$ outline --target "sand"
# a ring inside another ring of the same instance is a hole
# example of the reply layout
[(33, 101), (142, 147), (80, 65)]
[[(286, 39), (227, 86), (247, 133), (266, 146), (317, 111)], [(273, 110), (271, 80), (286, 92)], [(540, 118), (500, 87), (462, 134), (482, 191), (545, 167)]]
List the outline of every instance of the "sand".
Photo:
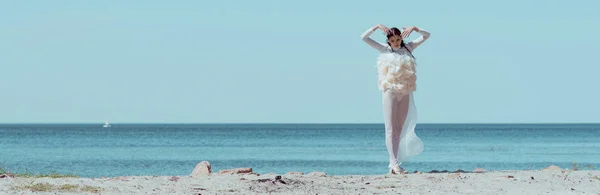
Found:
[[(272, 174), (259, 175), (255, 174), (213, 174), (209, 176), (130, 176), (110, 178), (4, 178), (0, 178), (0, 194), (189, 194), (300, 194), (562, 194), (600, 194), (600, 171), (558, 171), (509, 171), (478, 173), (414, 173), (403, 175), (374, 175), (364, 176), (360, 175), (336, 176), (286, 174), (282, 175)], [(37, 189), (42, 191), (33, 192)]]

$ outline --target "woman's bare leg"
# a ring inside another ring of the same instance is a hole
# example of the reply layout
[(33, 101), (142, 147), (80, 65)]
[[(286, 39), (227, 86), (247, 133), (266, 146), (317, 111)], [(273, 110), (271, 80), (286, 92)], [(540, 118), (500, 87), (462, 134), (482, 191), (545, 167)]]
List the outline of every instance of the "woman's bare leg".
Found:
[(408, 101), (409, 96), (405, 95), (404, 96), (395, 98), (393, 93), (389, 91), (385, 91), (383, 95), (383, 107), (385, 126), (386, 138), (386, 145), (388, 152), (390, 160), (389, 161), (389, 166), (390, 168), (398, 166), (398, 151), (400, 140), (400, 136), (402, 129), (404, 123), (407, 115), (408, 107), (409, 99)]

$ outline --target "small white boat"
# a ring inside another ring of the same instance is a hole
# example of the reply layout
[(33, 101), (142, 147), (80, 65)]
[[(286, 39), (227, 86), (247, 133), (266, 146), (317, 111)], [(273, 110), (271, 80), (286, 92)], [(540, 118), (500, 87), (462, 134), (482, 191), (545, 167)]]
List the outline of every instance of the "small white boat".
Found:
[(105, 121), (105, 124), (102, 126), (105, 128), (111, 127), (111, 125), (107, 122), (109, 121)]

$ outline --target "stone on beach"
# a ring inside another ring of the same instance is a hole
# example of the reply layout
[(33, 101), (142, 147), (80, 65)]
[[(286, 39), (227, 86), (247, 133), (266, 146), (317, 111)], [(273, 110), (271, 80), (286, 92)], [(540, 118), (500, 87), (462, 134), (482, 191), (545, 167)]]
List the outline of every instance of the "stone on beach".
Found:
[(220, 169), (219, 174), (235, 174), (248, 173), (252, 173), (252, 168), (235, 168), (237, 169), (231, 169), (221, 170)]
[(475, 168), (473, 172), (474, 173), (484, 173), (488, 171), (482, 168)]
[(544, 171), (559, 171), (563, 170), (559, 167), (554, 165), (550, 165), (552, 166), (547, 167), (541, 170)]
[(212, 172), (210, 163), (207, 161), (203, 161), (199, 163), (195, 166), (195, 167), (190, 175), (191, 176), (207, 176), (211, 175)]
[(323, 172), (314, 171), (307, 174), (307, 175), (311, 176), (324, 177), (327, 175), (327, 174)]
[(1, 173), (0, 178), (14, 178), (14, 175), (12, 174), (2, 174)]

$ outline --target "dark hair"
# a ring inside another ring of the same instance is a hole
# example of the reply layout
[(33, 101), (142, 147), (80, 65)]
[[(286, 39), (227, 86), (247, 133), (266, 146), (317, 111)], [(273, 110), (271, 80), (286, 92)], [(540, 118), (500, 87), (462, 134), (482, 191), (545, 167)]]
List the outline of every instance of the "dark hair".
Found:
[[(392, 32), (393, 33), (389, 34), (386, 35), (387, 39), (395, 35), (400, 36), (401, 36), (402, 33), (398, 28), (394, 27), (390, 29)], [(406, 46), (403, 39), (402, 39), (400, 48), (404, 47), (410, 54), (413, 58), (415, 58), (411, 51)], [(393, 47), (391, 47), (391, 45), (388, 40), (388, 46), (389, 44), (393, 52)]]

